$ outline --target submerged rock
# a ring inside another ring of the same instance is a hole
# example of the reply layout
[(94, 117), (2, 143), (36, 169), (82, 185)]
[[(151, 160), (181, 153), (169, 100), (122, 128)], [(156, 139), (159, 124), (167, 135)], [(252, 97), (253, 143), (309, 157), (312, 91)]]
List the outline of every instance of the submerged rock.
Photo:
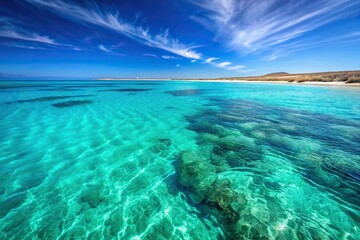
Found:
[(240, 218), (239, 213), (232, 207), (232, 203), (237, 199), (237, 194), (230, 186), (231, 182), (228, 180), (215, 179), (209, 187), (207, 196), (202, 203), (207, 205), (216, 207), (221, 213), (225, 219), (227, 223), (236, 223)]
[(182, 186), (189, 187), (194, 187), (195, 189), (199, 186), (202, 181), (208, 178), (213, 178), (215, 174), (215, 169), (213, 165), (212, 165), (198, 153), (194, 151), (185, 152), (181, 155), (181, 159), (179, 168), (179, 172), (180, 182)]
[(197, 121), (196, 122), (192, 122), (188, 127), (188, 129), (194, 131), (198, 133), (207, 133), (215, 135), (221, 138), (222, 137), (229, 135), (234, 132), (232, 132), (232, 131), (219, 125), (207, 122)]
[(94, 95), (75, 95), (73, 96), (52, 96), (44, 97), (29, 99), (21, 100), (6, 102), (6, 104), (23, 103), (40, 102), (44, 102), (57, 100), (73, 98), (78, 97), (90, 97)]
[(58, 100), (64, 99), (71, 98), (71, 96), (52, 96), (48, 97), (45, 97), (37, 98), (22, 100), (7, 102), (6, 103), (6, 104), (23, 103), (38, 102), (42, 102)]
[[(179, 184), (185, 189), (182, 189), (203, 214), (215, 217), (221, 225), (228, 239), (268, 239), (277, 238), (281, 239), (319, 237), (319, 233), (314, 234), (315, 228), (308, 226), (299, 226), (300, 220), (296, 224), (290, 216), (299, 214), (288, 212), (289, 204), (286, 200), (291, 198), (289, 193), (290, 189), (288, 182), (289, 177), (282, 179), (272, 175), (276, 172), (277, 165), (272, 166), (275, 155), (282, 161), (286, 161), (294, 167), (296, 173), (300, 175), (310, 187), (317, 187), (321, 191), (329, 191), (332, 199), (355, 206), (359, 205), (359, 197), (358, 182), (360, 178), (360, 170), (347, 159), (353, 159), (359, 151), (358, 139), (357, 135), (343, 132), (356, 130), (356, 123), (345, 123), (350, 125), (341, 131), (331, 130), (331, 124), (338, 125), (340, 121), (324, 115), (324, 119), (316, 115), (258, 103), (250, 103), (240, 100), (227, 99), (222, 101), (210, 100), (211, 109), (187, 117), (189, 124), (188, 129), (192, 130), (197, 133), (196, 143), (199, 149), (210, 149), (210, 151), (186, 153), (181, 154), (181, 167), (177, 169)], [(360, 221), (357, 213), (346, 212), (356, 222)], [(303, 206), (296, 206), (301, 215)], [(293, 114), (292, 118), (288, 117), (288, 113)], [(327, 153), (323, 151), (329, 149)]]
[(216, 165), (216, 172), (219, 173), (229, 170), (231, 168), (229, 164), (228, 166), (228, 161), (222, 156), (215, 154), (211, 154), (211, 162), (215, 167)]
[(168, 154), (168, 146), (164, 145), (166, 144), (159, 143), (157, 144), (156, 144), (150, 147), (150, 149), (153, 153), (158, 155), (162, 157), (166, 157)]
[(150, 147), (150, 150), (154, 153), (160, 155), (161, 157), (165, 157), (168, 156), (170, 145), (171, 147), (172, 143), (171, 139), (159, 139), (159, 142), (154, 145)]
[(160, 141), (158, 142), (162, 143), (167, 146), (171, 146), (172, 142), (171, 139), (163, 138), (158, 140)]
[(154, 89), (150, 89), (134, 88), (128, 88), (124, 89), (115, 89), (103, 90), (99, 90), (99, 92), (143, 92), (152, 90)]
[(242, 167), (247, 165), (246, 157), (245, 157), (241, 154), (235, 151), (227, 151), (227, 152), (223, 154), (223, 156), (227, 164), (231, 167)]
[(52, 104), (53, 107), (61, 108), (68, 107), (76, 106), (81, 105), (85, 105), (93, 103), (93, 101), (89, 100), (83, 100), (81, 101), (69, 101), (63, 102)]
[(182, 186), (189, 189), (188, 193), (195, 204), (202, 204), (208, 206), (208, 207), (217, 209), (222, 217), (228, 222), (234, 223), (239, 220), (239, 215), (232, 206), (232, 202), (236, 202), (239, 197), (237, 193), (231, 188), (231, 182), (228, 180), (219, 178), (216, 172), (216, 167), (210, 162), (197, 152), (189, 151), (182, 153), (178, 170), (179, 182)]
[(232, 135), (221, 138), (214, 144), (213, 149), (214, 153), (224, 157), (228, 162), (230, 166), (236, 167), (241, 166), (246, 162), (257, 161), (262, 159), (262, 151), (261, 147), (256, 144), (253, 139), (240, 135)]
[(240, 136), (225, 136), (227, 137), (220, 138), (218, 142), (217, 141), (217, 145), (223, 149), (228, 150), (237, 150), (243, 146), (247, 145), (242, 140)]
[(177, 97), (178, 96), (187, 96), (198, 95), (202, 93), (203, 91), (204, 90), (196, 89), (189, 89), (185, 90), (181, 90), (169, 91), (165, 91), (165, 93), (170, 94)]
[(217, 114), (216, 117), (217, 118), (223, 121), (230, 122), (239, 122), (244, 120), (245, 118), (243, 117), (231, 114), (219, 113), (221, 114)]
[(88, 204), (90, 208), (96, 208), (103, 200), (101, 192), (101, 187), (99, 186), (91, 186), (82, 194), (81, 199), (81, 201)]
[(197, 136), (197, 142), (202, 145), (204, 145), (213, 144), (219, 141), (219, 137), (217, 135), (205, 132), (206, 133), (202, 133)]

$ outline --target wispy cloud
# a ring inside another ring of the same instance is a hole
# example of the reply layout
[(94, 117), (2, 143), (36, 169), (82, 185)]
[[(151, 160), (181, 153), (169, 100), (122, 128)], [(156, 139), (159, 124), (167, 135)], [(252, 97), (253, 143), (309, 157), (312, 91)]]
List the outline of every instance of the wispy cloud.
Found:
[(212, 58), (208, 58), (204, 61), (207, 63), (210, 63), (214, 61), (220, 59), (218, 58), (210, 57)]
[(11, 43), (0, 43), (0, 44), (5, 46), (19, 48), (33, 50), (47, 50), (47, 48), (45, 48), (37, 46), (27, 45), (23, 44)]
[(231, 66), (227, 68), (230, 70), (237, 70), (246, 68), (246, 66), (242, 65), (237, 65), (235, 66)]
[(103, 45), (99, 45), (98, 48), (103, 51), (107, 53), (111, 53), (112, 51), (108, 49)]
[[(13, 41), (11, 43), (7, 43), (8, 46), (27, 49), (36, 50), (44, 50), (49, 49), (46, 47), (59, 48), (68, 49), (76, 51), (81, 51), (82, 49), (70, 44), (66, 44), (60, 43), (56, 41), (48, 36), (42, 35), (28, 29), (25, 30), (25, 28), (21, 26), (21, 23), (17, 21), (16, 22), (9, 18), (0, 17), (0, 37), (15, 40), (23, 41), (21, 44)], [(41, 43), (41, 47), (39, 46)]]
[(231, 65), (231, 62), (222, 62), (217, 65), (220, 67), (225, 67)]
[(16, 31), (18, 30), (12, 29), (0, 29), (0, 37), (16, 39), (20, 40), (37, 42), (49, 44), (54, 45), (60, 45), (57, 43), (52, 39), (51, 39), (47, 36), (42, 36), (35, 33), (21, 32)]
[(216, 33), (215, 40), (225, 43), (226, 46), (241, 53), (254, 53), (276, 48), (301, 37), (307, 37), (307, 34), (329, 23), (351, 15), (354, 9), (360, 7), (360, 2), (352, 0), (289, 0), (285, 1), (279, 0), (262, 0), (258, 1), (248, 0), (190, 0), (202, 10), (201, 14), (193, 17), (193, 18)]
[(115, 12), (106, 12), (98, 6), (94, 4), (88, 5), (87, 8), (59, 0), (48, 1), (46, 0), (26, 0), (27, 2), (44, 8), (69, 19), (84, 23), (88, 23), (103, 27), (128, 37), (142, 44), (147, 46), (161, 49), (186, 58), (197, 59), (201, 59), (201, 54), (194, 50), (197, 46), (185, 44), (174, 38), (172, 38), (167, 30), (161, 33), (153, 34), (150, 33), (149, 29), (133, 25), (124, 21), (119, 18), (119, 13)]
[(83, 49), (78, 47), (73, 46), (72, 49), (72, 50), (77, 51), (83, 51)]
[[(346, 34), (338, 36), (321, 39), (312, 38), (311, 40), (304, 40), (294, 41), (280, 45), (270, 51), (265, 51), (265, 55), (264, 60), (269, 61), (273, 61), (279, 59), (277, 58), (285, 57), (295, 52), (316, 47), (317, 46), (327, 46), (329, 47), (334, 44), (337, 44), (337, 48), (342, 47), (349, 45), (360, 44), (360, 33), (358, 30), (357, 32), (353, 32)], [(340, 41), (341, 45), (339, 46)]]
[(148, 57), (158, 58), (158, 56), (154, 54), (149, 54), (145, 53), (144, 55), (143, 53), (143, 56)]
[(47, 36), (40, 35), (34, 32), (30, 32), (29, 30), (26, 30), (19, 26), (17, 26), (11, 22), (11, 20), (7, 18), (0, 18), (0, 37), (13, 39), (36, 42), (53, 45), (61, 45), (54, 40)]
[(103, 45), (99, 45), (98, 48), (100, 50), (106, 53), (107, 54), (111, 55), (124, 56), (124, 54), (116, 52), (115, 50), (114, 52), (114, 47), (110, 46), (112, 47), (107, 47)]
[(235, 71), (239, 73), (247, 72), (251, 70), (248, 69), (244, 69), (247, 67), (244, 65), (232, 65), (232, 63), (228, 61), (222, 62), (220, 62), (216, 61), (221, 59), (219, 58), (211, 57), (206, 59), (205, 59), (204, 63), (209, 64), (213, 66), (223, 68), (228, 70)]
[(164, 55), (163, 54), (162, 58), (168, 60), (178, 59), (178, 58), (174, 56)]

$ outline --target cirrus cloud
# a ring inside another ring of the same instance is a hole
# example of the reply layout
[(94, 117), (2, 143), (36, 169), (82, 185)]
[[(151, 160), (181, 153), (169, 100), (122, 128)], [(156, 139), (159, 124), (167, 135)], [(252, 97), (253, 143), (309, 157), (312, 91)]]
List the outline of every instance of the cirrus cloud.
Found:
[[(268, 51), (278, 52), (278, 48), (286, 49), (287, 44), (292, 42), (300, 38), (304, 39), (303, 44), (298, 43), (292, 46), (291, 51), (296, 51), (295, 47), (300, 50), (304, 45), (309, 45), (313, 39), (308, 35), (328, 23), (351, 16), (356, 10), (360, 8), (360, 2), (352, 0), (277, 0), (261, 0), (257, 1), (247, 0), (189, 0), (195, 5), (199, 7), (200, 13), (192, 17), (207, 28), (215, 32), (215, 40), (221, 42), (231, 50), (235, 50), (242, 54), (250, 54)], [(283, 54), (274, 53), (270, 58), (275, 59)]]
[(43, 8), (52, 12), (58, 15), (78, 22), (92, 24), (111, 30), (127, 37), (147, 46), (164, 50), (183, 57), (193, 59), (201, 59), (201, 54), (194, 50), (197, 46), (182, 43), (178, 40), (170, 36), (170, 35), (168, 30), (155, 34), (150, 33), (149, 29), (133, 25), (120, 19), (118, 12), (106, 12), (94, 3), (85, 7), (60, 0), (49, 1), (41, 0), (24, 0), (29, 3)]

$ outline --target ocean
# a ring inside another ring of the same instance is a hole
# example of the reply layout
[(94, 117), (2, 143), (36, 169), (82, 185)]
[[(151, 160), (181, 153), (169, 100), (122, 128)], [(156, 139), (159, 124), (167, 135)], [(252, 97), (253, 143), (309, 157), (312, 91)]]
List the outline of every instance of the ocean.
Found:
[(90, 81), (0, 81), (0, 239), (354, 239), (360, 239), (360, 88), (285, 84), (170, 81)]

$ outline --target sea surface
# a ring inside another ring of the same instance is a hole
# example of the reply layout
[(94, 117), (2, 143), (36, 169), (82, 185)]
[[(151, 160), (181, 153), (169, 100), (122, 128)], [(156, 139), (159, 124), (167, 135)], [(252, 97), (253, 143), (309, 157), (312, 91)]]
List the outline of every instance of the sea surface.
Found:
[(337, 239), (360, 240), (360, 88), (288, 85), (284, 84), (226, 83), (167, 81), (0, 81), (0, 239)]

